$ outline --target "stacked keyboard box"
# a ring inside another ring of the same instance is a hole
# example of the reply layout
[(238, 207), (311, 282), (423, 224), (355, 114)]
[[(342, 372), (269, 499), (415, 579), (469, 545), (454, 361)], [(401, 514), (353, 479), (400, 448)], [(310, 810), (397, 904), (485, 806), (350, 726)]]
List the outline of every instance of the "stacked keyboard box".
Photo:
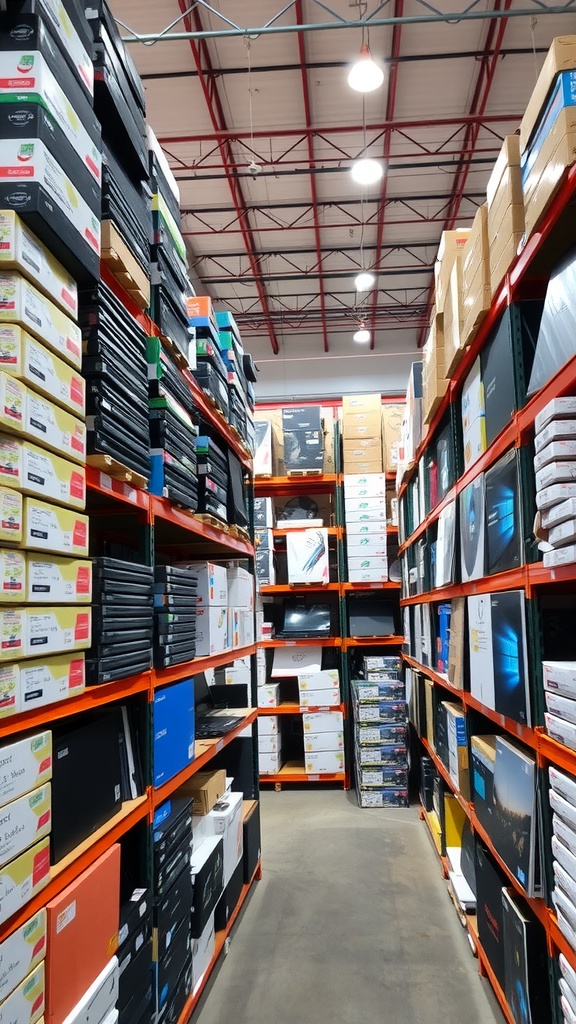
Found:
[(363, 807), (392, 806), (408, 806), (408, 776), (405, 687), (400, 659), (392, 656), (367, 656), (363, 658), (362, 678), (354, 679), (351, 684), (354, 728), (356, 787), (359, 805)]
[(149, 418), (151, 465), (149, 489), (151, 493), (168, 498), (174, 503), (195, 512), (198, 505), (198, 483), (196, 445), (197, 431), (194, 400), (190, 391), (170, 353), (158, 337), (148, 338)]
[(86, 666), (87, 681), (89, 685), (105, 683), (137, 674), (150, 669), (153, 638), (153, 568), (123, 560), (106, 556), (93, 559), (93, 601), (94, 643), (87, 655)]
[(155, 569), (154, 594), (155, 620), (155, 637), (154, 660), (157, 668), (165, 668), (193, 660), (196, 654), (197, 578), (190, 570), (183, 566), (157, 565)]
[(194, 346), (190, 344), (190, 335), (188, 330), (187, 301), (193, 290), (188, 278), (186, 250), (180, 227), (180, 200), (178, 187), (161, 149), (152, 131), (148, 128), (149, 161), (153, 226), (152, 265), (152, 317), (162, 335), (171, 342), (188, 366), (190, 361), (190, 348), (194, 357)]
[(196, 365), (194, 376), (203, 391), (212, 401), (228, 422), (230, 410), (228, 378), (228, 371), (220, 350), (219, 329), (211, 299), (207, 296), (196, 296), (189, 299), (187, 304), (189, 328), (194, 331), (196, 339)]

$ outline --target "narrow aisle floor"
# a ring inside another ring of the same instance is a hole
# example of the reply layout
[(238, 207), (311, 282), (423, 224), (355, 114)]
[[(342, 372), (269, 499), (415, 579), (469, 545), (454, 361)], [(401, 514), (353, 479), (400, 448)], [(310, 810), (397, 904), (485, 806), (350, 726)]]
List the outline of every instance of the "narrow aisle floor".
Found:
[(238, 926), (233, 930), (229, 955), (222, 959), (193, 1018), (194, 1024), (457, 1024), (502, 1024), (503, 1018), (487, 982), (478, 976), (476, 964), (439, 872), (439, 865), (416, 809), (362, 810), (356, 806), (354, 795), (334, 790), (288, 790), (262, 793), (263, 879), (257, 883)]

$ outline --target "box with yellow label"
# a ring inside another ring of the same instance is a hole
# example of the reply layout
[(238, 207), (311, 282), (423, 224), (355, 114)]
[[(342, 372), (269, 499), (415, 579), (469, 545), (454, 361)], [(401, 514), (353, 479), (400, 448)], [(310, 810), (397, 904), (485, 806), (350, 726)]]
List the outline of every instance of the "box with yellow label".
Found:
[(43, 1016), (45, 1005), (45, 985), (44, 962), (42, 961), (0, 1006), (0, 1024), (35, 1024)]
[(25, 629), (24, 656), (33, 656), (86, 649), (91, 645), (91, 609), (83, 606), (71, 606), (73, 607), (25, 608)]
[(72, 654), (65, 654), (22, 663), (16, 667), (18, 680), (18, 700), (20, 710), (25, 711), (45, 706), (65, 700), (82, 693), (85, 688), (85, 660), (82, 651)]
[(17, 857), (26, 848), (48, 835), (51, 829), (51, 787), (49, 782), (9, 803), (0, 809), (0, 866)]
[(23, 533), (21, 546), (27, 549), (86, 557), (88, 553), (89, 521), (87, 516), (31, 497), (25, 497), (23, 504)]
[(26, 599), (29, 603), (70, 604), (68, 603), (89, 604), (91, 599), (92, 583), (92, 561), (75, 559), (47, 554), (32, 554), (30, 551), (27, 555), (27, 576)]
[(0, 434), (0, 484), (21, 490), (27, 494), (36, 495), (69, 507), (83, 509), (85, 505), (85, 468), (75, 464), (30, 442)]
[(21, 543), (23, 535), (23, 496), (18, 492), (9, 488), (0, 486), (0, 542), (5, 543), (9, 542), (17, 544)]
[(0, 269), (17, 270), (24, 274), (39, 289), (73, 319), (78, 320), (78, 291), (76, 283), (71, 276), (27, 226), (14, 211), (5, 209), (0, 212)]
[(27, 921), (0, 944), (0, 1000), (3, 1001), (41, 962), (46, 956), (47, 937), (46, 922), (46, 910), (43, 908)]
[(36, 337), (69, 364), (79, 369), (81, 365), (82, 353), (82, 338), (80, 328), (25, 278), (16, 272), (0, 272), (0, 324), (17, 323)]
[(0, 430), (7, 431), (11, 433), (23, 433), (24, 423), (26, 403), (26, 389), (23, 383), (6, 373), (0, 370)]
[(49, 837), (37, 844), (0, 870), (0, 924), (5, 921), (30, 900), (48, 884), (50, 877)]
[(48, 782), (52, 776), (52, 734), (50, 730), (46, 730), (8, 744), (0, 748), (0, 806), (10, 802)]
[(23, 431), (25, 435), (50, 450), (80, 464), (84, 464), (86, 460), (86, 427), (82, 421), (67, 411), (61, 409), (44, 397), (27, 388)]
[(85, 418), (85, 382), (80, 373), (18, 325), (0, 323), (0, 369), (14, 377), (21, 379), (26, 385), (81, 418)]
[(13, 603), (23, 603), (26, 599), (26, 586), (27, 582), (26, 565), (26, 556), (23, 552), (16, 549), (0, 548), (0, 604)]
[(305, 751), (305, 772), (309, 774), (327, 774), (342, 773), (344, 770), (344, 751), (334, 750), (336, 751)]
[[(0, 608), (0, 661), (17, 660), (23, 656), (24, 652), (25, 618), (24, 609), (19, 607)], [(2, 703), (0, 699), (0, 712)]]
[(229, 646), (227, 633), (228, 621), (227, 608), (210, 606), (197, 609), (196, 630), (196, 657), (208, 656), (227, 650)]

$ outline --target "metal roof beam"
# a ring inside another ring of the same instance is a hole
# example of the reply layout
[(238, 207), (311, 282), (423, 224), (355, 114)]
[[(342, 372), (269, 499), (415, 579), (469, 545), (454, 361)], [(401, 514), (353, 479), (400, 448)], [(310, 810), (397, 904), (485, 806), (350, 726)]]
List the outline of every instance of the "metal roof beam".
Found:
[[(239, 276), (235, 273), (220, 277), (202, 276), (202, 282), (207, 285), (213, 285), (228, 284), (232, 278), (240, 284), (249, 283), (257, 283), (262, 280), (269, 281), (304, 281), (317, 278), (319, 274), (300, 273), (278, 275), (262, 272), (257, 274)], [(380, 277), (387, 276), (399, 276), (403, 274), (430, 274), (433, 270), (433, 264), (426, 266), (404, 266), (382, 269), (378, 272)], [(341, 271), (326, 271), (323, 276), (327, 279), (339, 279), (350, 278), (350, 269)]]
[[(425, 202), (450, 201), (452, 197), (452, 192), (444, 192), (442, 193), (426, 193), (418, 194), (408, 193), (397, 196), (387, 196), (387, 203)], [(246, 208), (248, 212), (264, 210), (310, 209), (310, 203), (306, 201), (281, 201), (266, 203), (247, 203)], [(318, 205), (320, 209), (347, 206), (362, 206), (362, 198), (347, 198), (338, 200), (323, 200)], [(197, 206), (190, 210), (182, 209), (183, 214), (197, 213), (201, 215), (206, 214), (230, 213), (230, 205), (210, 207)], [(379, 194), (365, 197), (364, 205), (375, 204), (379, 205), (381, 201)], [(473, 200), (478, 199), (485, 201), (485, 191), (466, 193), (466, 197)]]

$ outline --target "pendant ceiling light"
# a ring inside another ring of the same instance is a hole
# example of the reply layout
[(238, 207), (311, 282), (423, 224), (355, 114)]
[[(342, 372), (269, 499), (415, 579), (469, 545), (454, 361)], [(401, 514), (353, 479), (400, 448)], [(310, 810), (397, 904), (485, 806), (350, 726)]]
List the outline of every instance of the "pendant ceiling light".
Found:
[(366, 292), (372, 289), (377, 280), (372, 273), (365, 271), (361, 271), (356, 277), (354, 281), (356, 291), (361, 292)]
[(384, 79), (384, 73), (382, 68), (372, 58), (368, 44), (364, 44), (361, 49), (359, 57), (351, 69), (348, 76), (348, 83), (350, 87), (356, 91), (363, 93), (371, 92), (382, 86)]
[(354, 181), (358, 184), (367, 186), (378, 183), (382, 178), (384, 173), (382, 164), (377, 160), (370, 158), (362, 158), (354, 162), (351, 167), (351, 175)]
[(358, 343), (366, 343), (370, 341), (371, 335), (370, 331), (365, 328), (363, 320), (358, 324), (358, 329), (353, 336), (353, 340)]

